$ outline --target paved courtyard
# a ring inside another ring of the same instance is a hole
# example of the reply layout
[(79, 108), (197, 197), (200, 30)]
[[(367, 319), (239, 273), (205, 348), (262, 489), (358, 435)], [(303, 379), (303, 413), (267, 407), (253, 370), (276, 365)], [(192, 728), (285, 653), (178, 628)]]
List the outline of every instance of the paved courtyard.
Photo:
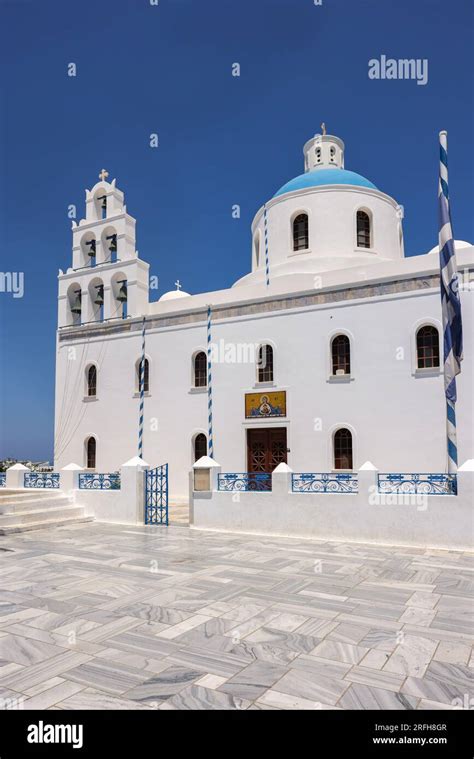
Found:
[(460, 553), (203, 532), (183, 527), (127, 527), (91, 523), (0, 538), (0, 703), (6, 707), (70, 709), (441, 709), (472, 706), (472, 629), (473, 557)]

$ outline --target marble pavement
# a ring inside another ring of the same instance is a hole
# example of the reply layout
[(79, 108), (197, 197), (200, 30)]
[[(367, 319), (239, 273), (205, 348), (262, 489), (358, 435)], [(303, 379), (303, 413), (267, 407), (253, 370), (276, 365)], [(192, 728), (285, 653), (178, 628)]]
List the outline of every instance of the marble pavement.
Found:
[(315, 541), (195, 531), (183, 526), (134, 527), (89, 523), (4, 537), (0, 541), (0, 708), (53, 709), (430, 709), (474, 708), (472, 637), (474, 557), (459, 552)]

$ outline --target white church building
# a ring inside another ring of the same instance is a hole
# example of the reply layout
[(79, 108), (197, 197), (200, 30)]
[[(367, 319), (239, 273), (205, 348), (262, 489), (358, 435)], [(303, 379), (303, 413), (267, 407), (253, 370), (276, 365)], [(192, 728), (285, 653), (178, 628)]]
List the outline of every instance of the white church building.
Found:
[[(128, 212), (122, 191), (102, 173), (100, 181), (86, 193), (86, 217), (73, 225), (72, 265), (59, 278), (55, 421), (55, 471), (75, 461), (87, 471), (113, 472), (137, 454), (143, 319), (145, 323), (145, 377), (143, 457), (152, 467), (168, 462), (170, 502), (188, 500), (190, 470), (196, 460), (207, 454), (211, 433), (214, 457), (224, 473), (269, 473), (283, 461), (295, 472), (355, 472), (368, 460), (381, 472), (447, 472), (446, 433), (438, 246), (424, 255), (404, 257), (402, 198), (395, 200), (364, 177), (344, 167), (344, 142), (338, 137), (321, 134), (304, 144), (304, 172), (282, 186), (257, 212), (252, 224), (249, 273), (226, 289), (191, 295), (178, 288), (150, 302), (149, 264), (138, 256), (135, 245), (135, 220)], [(455, 243), (461, 285), (465, 354), (458, 382), (457, 425), (459, 462), (474, 458), (472, 398), (473, 378), (472, 348), (474, 247), (468, 242)], [(210, 376), (212, 380), (212, 430), (208, 414)], [(210, 373), (208, 369), (208, 312), (210, 308)], [(435, 217), (429, 236), (436, 240), (437, 222)]]

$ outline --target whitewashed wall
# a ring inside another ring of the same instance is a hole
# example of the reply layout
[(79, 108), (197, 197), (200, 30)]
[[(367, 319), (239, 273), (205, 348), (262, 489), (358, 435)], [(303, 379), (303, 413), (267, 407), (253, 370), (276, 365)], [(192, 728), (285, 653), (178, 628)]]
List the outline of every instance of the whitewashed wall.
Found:
[[(445, 411), (441, 372), (416, 373), (414, 359), (414, 332), (422, 322), (439, 323), (441, 318), (439, 292), (428, 288), (417, 292), (353, 301), (345, 301), (293, 311), (283, 311), (218, 321), (213, 324), (213, 342), (256, 343), (269, 340), (275, 347), (275, 389), (287, 391), (288, 414), (286, 419), (254, 421), (244, 419), (244, 393), (257, 390), (254, 365), (220, 363), (213, 366), (214, 455), (225, 471), (246, 471), (246, 429), (253, 426), (282, 425), (288, 429), (288, 462), (295, 471), (328, 471), (332, 468), (331, 436), (336, 426), (348, 426), (353, 432), (355, 469), (369, 459), (382, 471), (415, 471), (444, 472), (446, 460)], [(59, 344), (57, 366), (55, 471), (72, 461), (85, 466), (84, 440), (93, 433), (97, 438), (97, 472), (111, 472), (137, 453), (138, 423), (138, 398), (134, 368), (142, 347), (140, 332)], [(192, 353), (206, 345), (206, 324), (201, 323), (147, 330), (147, 353), (150, 359), (150, 394), (145, 400), (144, 457), (151, 467), (168, 461), (170, 468), (170, 500), (186, 500), (188, 491), (187, 473), (192, 463), (192, 437), (199, 432), (207, 432), (207, 394), (192, 389)], [(472, 290), (461, 293), (465, 331), (465, 357), (458, 383), (458, 441), (461, 461), (473, 457), (472, 387), (473, 383)], [(342, 330), (351, 336), (353, 369), (350, 381), (334, 382), (329, 379), (329, 337)], [(92, 360), (98, 363), (98, 394), (95, 400), (85, 399), (85, 368)], [(75, 358), (71, 359), (71, 347), (75, 348)]]
[(458, 496), (446, 495), (408, 498), (398, 496), (382, 497), (377, 494), (377, 471), (359, 471), (359, 492), (354, 494), (291, 493), (291, 474), (273, 474), (273, 490), (269, 492), (194, 492), (191, 499), (192, 528), (353, 542), (365, 542), (379, 544), (465, 550), (472, 551), (473, 521), (474, 475), (472, 471), (458, 472)]

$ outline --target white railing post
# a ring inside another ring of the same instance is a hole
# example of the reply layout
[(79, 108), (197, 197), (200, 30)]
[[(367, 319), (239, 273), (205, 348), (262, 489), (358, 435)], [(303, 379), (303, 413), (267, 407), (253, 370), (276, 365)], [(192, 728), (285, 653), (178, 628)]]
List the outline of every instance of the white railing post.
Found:
[(192, 484), (194, 492), (209, 492), (216, 491), (218, 486), (218, 475), (221, 471), (221, 466), (213, 459), (207, 456), (202, 456), (193, 466), (193, 480)]
[(60, 470), (60, 489), (69, 494), (79, 488), (79, 474), (84, 468), (74, 463), (71, 463)]
[(7, 468), (6, 475), (6, 488), (16, 489), (20, 488), (24, 488), (24, 474), (31, 472), (31, 469), (19, 463)]
[(358, 470), (358, 497), (368, 504), (377, 502), (378, 480), (378, 469), (370, 461), (366, 461)]
[(457, 469), (457, 496), (462, 498), (463, 502), (471, 504), (474, 503), (474, 459), (468, 459)]
[(121, 513), (130, 517), (130, 521), (140, 524), (144, 524), (145, 520), (145, 506), (144, 502), (145, 496), (144, 472), (149, 468), (149, 464), (139, 457), (136, 456), (121, 465), (121, 486), (120, 499), (122, 504)]
[(218, 490), (218, 476), (221, 472), (221, 465), (213, 459), (207, 456), (203, 456), (194, 464), (189, 476), (189, 522), (192, 526), (194, 522), (194, 501), (196, 498), (201, 499), (208, 499), (212, 498), (212, 493)]
[(292, 476), (293, 470), (286, 464), (281, 462), (274, 470), (272, 474), (272, 494), (275, 496), (287, 496), (292, 490)]

